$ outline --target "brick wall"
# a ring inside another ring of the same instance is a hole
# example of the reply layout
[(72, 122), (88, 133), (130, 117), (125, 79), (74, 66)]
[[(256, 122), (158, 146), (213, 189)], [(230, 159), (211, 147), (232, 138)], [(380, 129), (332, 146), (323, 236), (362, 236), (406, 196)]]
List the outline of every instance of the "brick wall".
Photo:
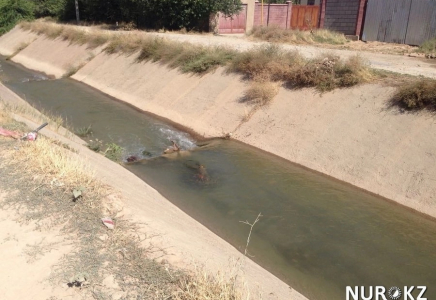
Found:
[[(290, 27), (289, 26), (291, 14), (291, 4), (290, 2), (286, 4), (264, 4), (263, 13), (263, 25), (267, 26), (268, 25), (275, 25), (285, 29)], [(256, 3), (255, 7), (254, 16), (254, 26), (258, 26), (262, 25), (262, 10), (261, 3)]]
[(325, 0), (325, 13), (323, 23), (324, 28), (336, 31), (343, 33), (347, 35), (356, 35), (356, 28), (359, 11), (361, 4), (361, 0)]

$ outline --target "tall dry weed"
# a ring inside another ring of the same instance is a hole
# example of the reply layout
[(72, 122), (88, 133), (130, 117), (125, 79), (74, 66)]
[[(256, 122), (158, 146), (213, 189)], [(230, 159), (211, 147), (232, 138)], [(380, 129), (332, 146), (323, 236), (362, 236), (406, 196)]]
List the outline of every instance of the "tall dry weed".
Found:
[(391, 104), (409, 110), (415, 110), (426, 109), (432, 111), (436, 111), (436, 80), (428, 79), (420, 79), (420, 80), (407, 84), (399, 88), (392, 98)]
[(289, 29), (284, 29), (274, 25), (269, 26), (257, 26), (253, 28), (249, 35), (256, 39), (276, 43), (305, 44), (323, 44), (340, 45), (344, 44), (348, 42), (344, 34), (324, 29), (317, 29), (310, 31), (293, 30)]

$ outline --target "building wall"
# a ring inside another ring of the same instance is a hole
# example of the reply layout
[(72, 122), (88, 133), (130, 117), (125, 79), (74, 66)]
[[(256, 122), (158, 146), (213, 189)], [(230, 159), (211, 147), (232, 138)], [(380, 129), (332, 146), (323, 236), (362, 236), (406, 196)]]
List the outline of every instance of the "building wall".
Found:
[(254, 15), (254, 26), (260, 26), (262, 25), (267, 26), (275, 25), (285, 29), (289, 27), (291, 15), (291, 9), (292, 5), (290, 1), (286, 4), (264, 4), (263, 11), (263, 25), (262, 22), (262, 6), (260, 2), (256, 2), (255, 6)]
[(324, 28), (343, 33), (347, 35), (356, 35), (356, 28), (359, 10), (362, 0), (325, 0), (325, 9), (324, 24)]
[[(313, 1), (309, 0), (300, 0), (300, 3), (297, 4), (306, 5), (320, 5), (321, 1), (322, 0), (313, 0), (315, 1), (311, 0)], [(310, 2), (314, 2), (313, 4)]]

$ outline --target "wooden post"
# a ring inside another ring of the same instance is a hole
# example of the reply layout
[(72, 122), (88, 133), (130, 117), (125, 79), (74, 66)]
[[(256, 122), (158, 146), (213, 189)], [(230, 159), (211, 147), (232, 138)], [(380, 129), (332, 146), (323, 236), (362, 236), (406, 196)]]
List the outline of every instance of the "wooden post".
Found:
[(263, 21), (264, 19), (264, 0), (262, 0), (261, 3), (261, 24), (263, 27), (264, 23)]
[(360, 37), (364, 21), (363, 18), (365, 11), (365, 7), (367, 0), (360, 0), (359, 3), (357, 18), (356, 23), (355, 35)]
[(75, 0), (75, 4), (76, 16), (77, 23), (79, 26), (80, 22), (79, 9), (79, 7), (78, 0)]
[(328, 0), (321, 0), (320, 18), (319, 24), (319, 28), (324, 28), (325, 15), (326, 11), (326, 1)]

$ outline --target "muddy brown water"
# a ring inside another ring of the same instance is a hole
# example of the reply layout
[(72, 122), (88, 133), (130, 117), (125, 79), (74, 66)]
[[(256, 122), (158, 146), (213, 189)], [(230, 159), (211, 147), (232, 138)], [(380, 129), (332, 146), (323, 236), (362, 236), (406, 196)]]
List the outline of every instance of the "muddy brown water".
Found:
[[(428, 286), (427, 299), (436, 298), (436, 222), (401, 206), (320, 174), (305, 169), (272, 155), (234, 141), (216, 140), (204, 147), (197, 147), (197, 142), (189, 135), (160, 120), (113, 99), (85, 85), (69, 79), (51, 80), (41, 74), (23, 68), (11, 62), (0, 59), (0, 77), (5, 84), (37, 108), (43, 108), (63, 116), (65, 120), (76, 128), (92, 125), (93, 135), (90, 139), (99, 139), (106, 143), (115, 142), (125, 148), (123, 156), (136, 155), (145, 160), (124, 166), (144, 180), (180, 208), (229, 242), (240, 251), (244, 250), (249, 227), (239, 221), (253, 221), (260, 212), (263, 216), (254, 228), (248, 250), (254, 260), (310, 299), (345, 299), (345, 286), (399, 286)], [(165, 148), (171, 145), (171, 140), (175, 140), (184, 149), (189, 149), (183, 155), (159, 156)], [(203, 165), (208, 180), (199, 180), (198, 165)]]

